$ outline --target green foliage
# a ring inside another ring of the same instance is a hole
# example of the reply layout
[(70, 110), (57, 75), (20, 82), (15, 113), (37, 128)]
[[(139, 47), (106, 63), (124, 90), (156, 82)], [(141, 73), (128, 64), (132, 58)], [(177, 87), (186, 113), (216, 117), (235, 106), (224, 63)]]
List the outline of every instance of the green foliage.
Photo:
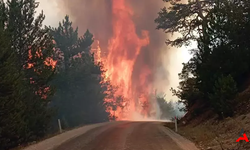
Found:
[(161, 119), (170, 119), (170, 118), (175, 116), (176, 115), (175, 112), (173, 104), (170, 100), (170, 102), (166, 101), (165, 97), (157, 97), (156, 99), (159, 105), (161, 112)]
[(168, 39), (166, 42), (168, 44), (179, 47), (183, 45), (189, 45), (191, 40), (196, 40), (205, 35), (206, 34), (207, 20), (205, 13), (206, 14), (212, 6), (214, 2), (213, 0), (199, 1), (201, 0), (191, 0), (187, 2), (189, 3), (185, 3), (179, 0), (163, 0), (163, 1), (168, 3), (168, 7), (166, 7), (162, 8), (160, 12), (158, 14), (158, 18), (154, 20), (157, 24), (157, 29), (162, 29), (167, 33), (179, 33), (183, 36), (177, 38), (172, 41)]
[[(36, 18), (34, 18), (35, 10), (37, 7), (37, 3), (33, 0), (10, 0), (5, 3), (1, 0), (0, 3), (0, 60), (1, 61), (0, 66), (1, 71), (0, 76), (0, 80), (1, 84), (0, 89), (0, 149), (7, 149), (35, 140), (44, 136), (47, 132), (49, 121), (52, 113), (48, 107), (50, 96), (54, 93), (49, 83), (53, 74), (53, 68), (45, 64), (44, 61), (49, 57), (53, 57), (53, 46), (52, 39), (49, 35), (48, 30), (43, 29), (41, 26), (45, 15), (41, 14)], [(37, 57), (36, 53), (40, 51), (41, 57)], [(33, 67), (28, 67), (28, 64), (33, 64)]]
[[(172, 33), (179, 32), (183, 35), (173, 41), (169, 41), (166, 43), (175, 46), (182, 46), (183, 44), (187, 44), (191, 41), (196, 41), (199, 48), (191, 50), (193, 56), (188, 63), (184, 63), (183, 69), (179, 76), (182, 81), (180, 83), (179, 90), (172, 89), (174, 95), (175, 95), (185, 104), (187, 112), (188, 111), (193, 108), (192, 106), (202, 103), (208, 107), (212, 107), (219, 116), (232, 116), (235, 104), (231, 104), (235, 95), (239, 90), (247, 79), (250, 72), (250, 63), (249, 59), (250, 53), (249, 49), (250, 43), (249, 39), (250, 32), (249, 27), (250, 15), (249, 17), (250, 3), (246, 0), (223, 0), (209, 1), (192, 0), (187, 3), (182, 3), (181, 1), (169, 0), (163, 0), (169, 3), (170, 7), (162, 9), (159, 13), (159, 17), (155, 20), (158, 25), (157, 28), (162, 29), (167, 33)], [(230, 89), (224, 89), (224, 86), (231, 86)]]
[(213, 107), (220, 117), (228, 116), (232, 116), (234, 113), (234, 107), (236, 103), (234, 100), (235, 96), (236, 96), (237, 90), (236, 84), (234, 80), (231, 75), (229, 75), (225, 77), (224, 76), (220, 77), (215, 84), (213, 89), (213, 93), (209, 95), (212, 102)]
[[(23, 91), (19, 87), (18, 91), (14, 89), (19, 86), (20, 79), (21, 79), (16, 66), (15, 60), (15, 53), (14, 53), (9, 50), (10, 46), (10, 44), (7, 37), (5, 33), (1, 29), (0, 36), (0, 61), (1, 59), (0, 67), (1, 71), (0, 76), (1, 83), (0, 94), (1, 92), (0, 101), (0, 118), (1, 116), (0, 125), (0, 149), (4, 149), (9, 147), (15, 145), (20, 138), (21, 134), (27, 129), (25, 128), (26, 122), (23, 121), (22, 115), (24, 114), (24, 110), (21, 108), (25, 107), (23, 102), (20, 98), (21, 94), (18, 93)], [(7, 115), (9, 116), (4, 116)]]
[(57, 89), (54, 99), (52, 103), (57, 109), (57, 117), (63, 121), (63, 127), (66, 128), (70, 127), (70, 128), (84, 124), (100, 122), (108, 120), (108, 113), (106, 113), (104, 104), (103, 103), (104, 99), (106, 96), (105, 92), (107, 88), (102, 76), (103, 68), (101, 63), (95, 63), (93, 55), (90, 50), (93, 42), (93, 35), (87, 30), (83, 36), (79, 37), (78, 34), (78, 29), (73, 28), (68, 16), (67, 15), (60, 25), (56, 28), (50, 27), (50, 31), (54, 38), (58, 52), (62, 55), (63, 59), (58, 59), (58, 68), (56, 77), (53, 82)]
[(194, 78), (188, 78), (187, 80), (181, 81), (179, 85), (178, 90), (171, 88), (171, 90), (174, 96), (177, 96), (179, 99), (179, 103), (183, 103), (185, 106), (186, 107), (182, 108), (182, 111), (189, 111), (192, 107), (193, 106), (197, 103), (200, 98), (202, 98), (202, 95), (198, 88), (197, 89), (196, 83), (196, 79)]

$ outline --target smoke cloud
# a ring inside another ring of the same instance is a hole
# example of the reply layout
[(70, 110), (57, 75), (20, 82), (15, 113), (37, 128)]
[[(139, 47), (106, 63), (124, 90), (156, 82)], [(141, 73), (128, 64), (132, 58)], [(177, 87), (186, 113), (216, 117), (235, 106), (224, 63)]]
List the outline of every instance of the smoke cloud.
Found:
[[(163, 60), (163, 55), (166, 56), (168, 52), (165, 43), (166, 35), (161, 31), (156, 30), (156, 25), (154, 21), (161, 7), (164, 6), (164, 2), (161, 0), (142, 0), (138, 1), (132, 0), (123, 0), (127, 2), (125, 3), (133, 10), (132, 20), (134, 24), (136, 29), (136, 33), (139, 38), (143, 39), (143, 32), (144, 30), (148, 31), (149, 39), (150, 43), (146, 46), (142, 47), (134, 62), (131, 77), (132, 88), (139, 93), (143, 93), (146, 88), (147, 90), (150, 86), (150, 91), (145, 92), (153, 92), (156, 88), (158, 92), (166, 92), (166, 86), (167, 88), (169, 83), (168, 79), (169, 75), (165, 65), (168, 60)], [(109, 44), (109, 40), (112, 38), (114, 25), (112, 22), (113, 17), (112, 6), (113, 5), (112, 0), (63, 0), (58, 3), (59, 9), (64, 13), (68, 14), (73, 22), (73, 26), (78, 26), (80, 35), (83, 35), (87, 28), (92, 34), (93, 32), (95, 39), (99, 39), (99, 43), (102, 50), (102, 55), (105, 55), (109, 53), (108, 48)], [(129, 60), (129, 57), (133, 58), (135, 54), (131, 50), (126, 54)], [(126, 47), (133, 49), (133, 42)], [(145, 81), (141, 82), (142, 77)]]
[[(141, 89), (141, 87), (146, 85), (138, 85), (137, 82), (142, 72), (145, 68), (149, 69), (152, 73), (147, 76), (147, 84), (153, 84), (157, 87), (162, 89), (157, 89), (160, 91), (164, 89), (160, 85), (164, 84), (165, 87), (168, 83), (167, 81), (168, 77), (168, 73), (165, 69), (162, 63), (161, 59), (161, 55), (166, 52), (166, 47), (164, 42), (166, 38), (165, 34), (161, 31), (156, 30), (156, 25), (153, 20), (157, 17), (157, 14), (160, 9), (164, 5), (163, 1), (159, 0), (158, 1), (152, 0), (134, 1), (136, 0), (127, 0), (127, 3), (134, 12), (133, 19), (136, 29), (137, 34), (140, 38), (142, 30), (146, 30), (149, 31), (150, 44), (142, 49), (135, 63), (132, 75), (132, 80), (134, 84), (138, 86), (137, 89)], [(94, 34), (95, 38), (100, 41), (100, 46), (102, 49), (107, 51), (108, 43), (109, 40), (112, 36), (112, 0), (62, 0), (60, 6), (61, 10), (70, 15), (74, 22), (74, 25), (79, 27), (79, 32), (81, 35), (88, 29)]]

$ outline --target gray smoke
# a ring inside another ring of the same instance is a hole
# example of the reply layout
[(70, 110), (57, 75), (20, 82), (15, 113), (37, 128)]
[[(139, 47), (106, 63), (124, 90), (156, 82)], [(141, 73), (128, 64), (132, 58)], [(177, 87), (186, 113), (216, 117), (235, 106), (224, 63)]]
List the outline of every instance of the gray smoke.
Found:
[[(166, 35), (161, 31), (156, 30), (156, 25), (154, 21), (160, 9), (164, 4), (162, 0), (125, 0), (134, 12), (133, 20), (135, 24), (136, 28), (137, 35), (141, 38), (141, 31), (145, 30), (149, 31), (150, 43), (147, 47), (143, 47), (136, 61), (133, 69), (132, 78), (133, 87), (136, 91), (140, 91), (144, 87), (142, 86), (154, 85), (154, 88), (160, 88), (159, 91), (164, 90), (163, 87), (168, 85), (168, 73), (164, 66), (162, 62), (162, 55), (166, 53), (167, 50), (165, 44)], [(79, 27), (79, 34), (81, 35), (88, 29), (94, 34), (95, 38), (99, 40), (101, 49), (107, 52), (108, 41), (112, 36), (112, 0), (60, 0), (60, 10), (69, 15), (74, 25)], [(146, 68), (150, 70), (151, 74), (147, 76), (146, 84), (141, 85), (139, 79), (140, 75), (144, 70)]]

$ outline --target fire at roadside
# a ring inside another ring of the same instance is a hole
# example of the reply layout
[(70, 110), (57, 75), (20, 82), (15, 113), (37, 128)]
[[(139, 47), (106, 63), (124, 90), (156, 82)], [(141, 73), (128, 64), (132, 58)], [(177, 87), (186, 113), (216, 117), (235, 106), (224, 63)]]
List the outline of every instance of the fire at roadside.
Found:
[[(94, 34), (96, 42), (95, 50), (98, 50), (98, 56), (95, 58), (103, 62), (105, 70), (107, 70), (103, 76), (108, 79), (109, 79), (112, 85), (118, 87), (114, 93), (114, 97), (104, 100), (107, 102), (112, 102), (115, 106), (106, 108), (116, 120), (130, 119), (128, 120), (134, 120), (151, 117), (156, 118), (160, 116), (160, 111), (155, 96), (155, 89), (161, 91), (159, 83), (167, 85), (167, 71), (165, 70), (157, 71), (157, 69), (163, 66), (160, 57), (164, 49), (165, 34), (155, 30), (155, 25), (153, 21), (156, 16), (159, 9), (163, 4), (161, 1), (157, 2), (150, 0), (145, 0), (143, 6), (141, 3), (130, 0), (110, 0), (102, 1), (94, 0), (90, 1), (86, 0), (77, 0), (73, 2), (72, 1), (64, 0), (61, 5), (61, 9), (74, 18), (75, 25), (81, 27), (79, 29), (80, 33), (87, 28)], [(117, 97), (122, 100), (117, 101)]]

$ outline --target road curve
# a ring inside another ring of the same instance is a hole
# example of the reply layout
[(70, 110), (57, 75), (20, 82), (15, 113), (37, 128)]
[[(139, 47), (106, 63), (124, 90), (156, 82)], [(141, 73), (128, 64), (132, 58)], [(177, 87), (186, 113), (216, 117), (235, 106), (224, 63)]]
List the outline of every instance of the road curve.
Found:
[(65, 142), (59, 146), (53, 149), (56, 150), (198, 150), (194, 145), (194, 144), (180, 136), (176, 134), (170, 130), (163, 127), (160, 123), (156, 122), (119, 122), (121, 123), (110, 124), (92, 129), (81, 135)]

